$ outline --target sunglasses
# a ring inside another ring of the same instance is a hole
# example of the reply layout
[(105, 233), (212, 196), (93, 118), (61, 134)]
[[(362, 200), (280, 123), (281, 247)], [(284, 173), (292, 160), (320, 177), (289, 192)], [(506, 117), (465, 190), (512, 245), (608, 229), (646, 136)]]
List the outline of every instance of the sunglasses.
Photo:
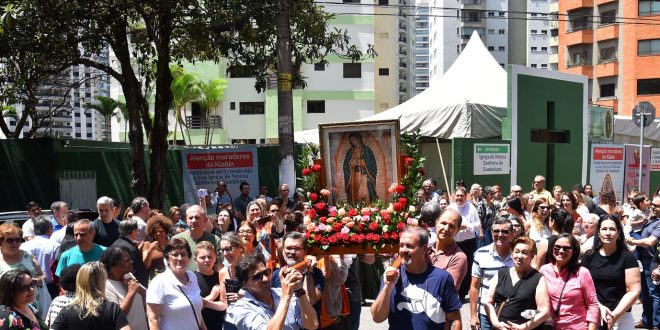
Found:
[(495, 234), (507, 235), (511, 232), (509, 230), (505, 229), (499, 230), (501, 229), (496, 229), (492, 230), (492, 233)]
[(219, 250), (222, 252), (227, 252), (227, 253), (231, 252), (236, 248), (233, 246), (228, 246), (230, 247), (222, 248)]
[(4, 241), (9, 244), (19, 244), (24, 242), (24, 239), (22, 238), (8, 238), (4, 239)]
[(38, 281), (34, 280), (29, 284), (18, 288), (18, 291), (24, 293), (24, 292), (28, 292), (31, 289), (36, 289), (37, 287), (37, 282)]
[(250, 277), (251, 280), (256, 282), (257, 281), (261, 281), (264, 275), (265, 276), (270, 277), (271, 273), (271, 269), (267, 268), (261, 272), (257, 273)]
[(239, 230), (238, 233), (241, 234), (253, 234), (253, 231), (248, 229), (249, 230)]
[(539, 209), (548, 209), (551, 207), (547, 206), (538, 206)]
[(568, 252), (572, 251), (573, 248), (570, 246), (562, 246), (556, 245), (553, 247), (553, 251), (558, 252), (562, 251)]

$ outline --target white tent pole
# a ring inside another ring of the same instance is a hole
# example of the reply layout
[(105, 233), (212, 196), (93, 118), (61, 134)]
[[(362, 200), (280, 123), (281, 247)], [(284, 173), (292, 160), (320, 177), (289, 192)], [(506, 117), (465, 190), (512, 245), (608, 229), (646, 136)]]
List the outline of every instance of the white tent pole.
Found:
[(444, 164), (443, 158), (440, 147), (439, 140), (440, 139), (436, 138), (436, 143), (441, 163), (442, 170), (445, 183), (446, 186), (449, 193), (448, 195), (450, 195), (452, 194), (452, 190), (448, 182)]

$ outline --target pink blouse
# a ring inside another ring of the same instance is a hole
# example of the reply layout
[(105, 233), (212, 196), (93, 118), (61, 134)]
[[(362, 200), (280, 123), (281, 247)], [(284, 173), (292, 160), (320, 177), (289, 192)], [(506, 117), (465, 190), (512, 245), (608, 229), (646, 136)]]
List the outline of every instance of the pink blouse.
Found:
[(556, 320), (555, 321), (557, 329), (570, 330), (583, 330), (588, 328), (588, 322), (599, 324), (599, 310), (597, 296), (592, 278), (588, 270), (583, 267), (579, 267), (578, 273), (570, 276), (564, 288), (566, 276), (566, 269), (562, 272), (561, 276), (556, 272), (553, 264), (546, 264), (541, 267), (540, 271), (544, 276), (546, 280), (551, 303), (551, 316), (553, 316), (558, 303), (559, 297), (563, 288), (563, 292), (560, 309)]

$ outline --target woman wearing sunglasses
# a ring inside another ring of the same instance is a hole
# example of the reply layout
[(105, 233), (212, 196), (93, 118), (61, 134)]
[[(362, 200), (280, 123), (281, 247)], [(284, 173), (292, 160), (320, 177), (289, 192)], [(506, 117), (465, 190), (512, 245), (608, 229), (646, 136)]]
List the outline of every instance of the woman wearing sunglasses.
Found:
[(9, 270), (0, 277), (0, 305), (5, 306), (0, 312), (0, 329), (7, 330), (39, 329), (44, 330), (49, 329), (41, 319), (36, 311), (30, 305), (34, 300), (36, 296), (36, 281), (32, 279), (30, 273), (24, 270)]
[(580, 247), (579, 243), (575, 237), (567, 233), (562, 233), (550, 247), (549, 263), (542, 266), (540, 270), (546, 280), (551, 302), (551, 312), (554, 329), (573, 330), (596, 330), (599, 323), (599, 306), (593, 281), (589, 272), (586, 268), (580, 266), (578, 262)]
[(188, 243), (184, 239), (173, 238), (166, 246), (163, 253), (168, 263), (168, 269), (154, 278), (147, 289), (147, 313), (150, 330), (180, 330), (184, 329), (207, 330), (201, 312), (203, 305), (200, 288), (194, 273), (186, 270), (191, 261), (192, 252)]
[(316, 329), (318, 325), (317, 315), (302, 285), (303, 281), (303, 274), (294, 269), (289, 270), (285, 268), (280, 273), (281, 288), (271, 288), (271, 270), (266, 267), (262, 254), (247, 254), (241, 259), (236, 267), (236, 274), (245, 289), (245, 296), (238, 301), (228, 313), (235, 322), (236, 327), (240, 330), (247, 329)]
[(548, 224), (550, 216), (552, 209), (550, 202), (545, 199), (541, 197), (535, 200), (533, 209), (531, 214), (532, 220), (530, 228), (528, 233), (529, 237), (537, 243), (546, 238), (550, 237), (552, 234)]

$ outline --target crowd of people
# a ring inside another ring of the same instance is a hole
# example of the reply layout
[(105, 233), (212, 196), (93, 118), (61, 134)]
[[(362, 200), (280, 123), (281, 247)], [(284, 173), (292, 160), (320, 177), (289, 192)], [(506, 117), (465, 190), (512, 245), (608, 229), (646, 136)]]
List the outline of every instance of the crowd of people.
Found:
[[(505, 198), (499, 185), (483, 187), (475, 183), (468, 190), (462, 181), (457, 182), (451, 195), (437, 188), (433, 179), (425, 180), (417, 193), (418, 226), (408, 226), (401, 232), (398, 255), (308, 255), (304, 219), (311, 206), (302, 194), (292, 194), (288, 185), (279, 185), (279, 195), (272, 199), (261, 186), (258, 197), (252, 200), (248, 183), (240, 183), (241, 195), (233, 198), (221, 180), (213, 193), (200, 192), (200, 201), (171, 208), (167, 215), (150, 207), (147, 198), (137, 196), (124, 211), (120, 202), (104, 196), (97, 200), (98, 219), (82, 219), (62, 201), (51, 203), (52, 216), (43, 215), (37, 202), (27, 203), (29, 218), (21, 227), (9, 222), (0, 226), (0, 329), (198, 329), (359, 329), (362, 304), (369, 286), (379, 282), (370, 311), (375, 323), (388, 321), (390, 329), (461, 329), (464, 325), (474, 329), (660, 329), (660, 260), (657, 248), (660, 237), (660, 195), (629, 190), (627, 203), (618, 204), (614, 191), (606, 187), (595, 197), (590, 185), (576, 185), (567, 191), (556, 185), (551, 192), (545, 189), (545, 177), (537, 175), (528, 194), (515, 184)], [(634, 320), (630, 310), (637, 301), (643, 303), (642, 319)], [(470, 319), (461, 319), (462, 303), (469, 303)]]

